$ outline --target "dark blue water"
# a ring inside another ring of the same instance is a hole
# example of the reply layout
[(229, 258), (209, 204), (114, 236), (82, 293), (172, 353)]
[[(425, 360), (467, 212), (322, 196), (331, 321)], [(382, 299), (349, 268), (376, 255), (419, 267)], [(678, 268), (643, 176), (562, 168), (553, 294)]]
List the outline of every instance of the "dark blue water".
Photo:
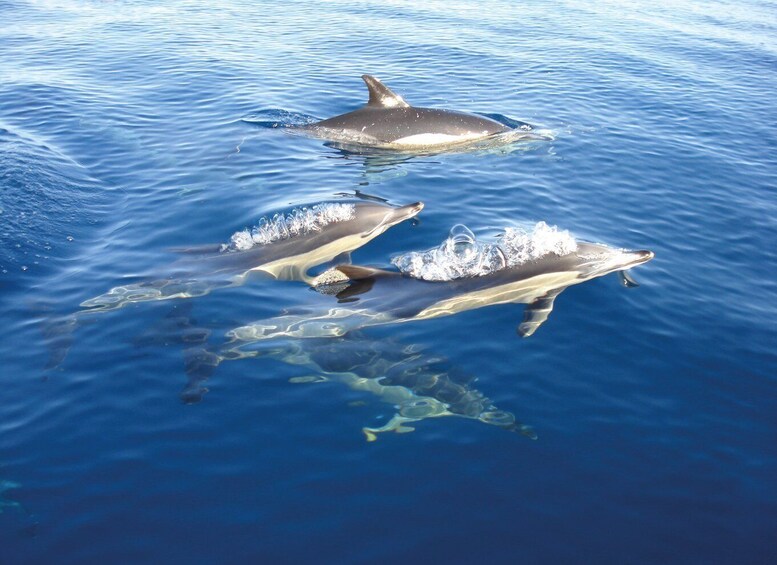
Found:
[[(439, 2), (222, 2), (218, 8), (195, 2), (0, 1), (0, 503), (0, 563), (248, 562), (415, 562), (768, 563), (777, 560), (777, 355), (777, 112), (777, 5), (768, 0), (651, 3)], [(139, 303), (92, 318), (72, 331), (67, 358), (47, 371), (51, 321), (77, 309), (79, 303), (172, 262), (168, 248), (224, 241), (265, 214), (357, 190), (401, 203), (425, 201), (419, 224), (404, 223), (353, 254), (355, 263), (385, 265), (394, 253), (432, 248), (459, 222), (482, 234), (516, 222), (547, 221), (594, 241), (655, 251), (655, 260), (633, 271), (642, 286), (626, 290), (613, 275), (565, 290), (548, 321), (529, 339), (516, 336), (523, 306), (494, 306), (445, 318), (367, 329), (330, 356), (340, 363), (367, 353), (399, 363), (390, 375), (402, 376), (408, 351), (421, 356), (424, 370), (481, 393), (536, 431), (537, 441), (466, 417), (438, 417), (415, 422), (412, 434), (385, 433), (368, 443), (361, 428), (385, 425), (396, 412), (393, 401), (333, 378), (313, 383), (323, 370), (276, 355), (221, 364), (206, 382), (200, 403), (184, 404), (186, 328), (201, 328), (214, 346), (234, 327), (278, 314), (311, 296), (304, 284), (259, 279), (191, 300)], [(391, 159), (349, 153), (249, 121), (269, 110), (325, 117), (354, 109), (367, 99), (359, 75), (372, 72), (414, 104), (502, 115), (555, 131), (556, 140), (507, 150)]]

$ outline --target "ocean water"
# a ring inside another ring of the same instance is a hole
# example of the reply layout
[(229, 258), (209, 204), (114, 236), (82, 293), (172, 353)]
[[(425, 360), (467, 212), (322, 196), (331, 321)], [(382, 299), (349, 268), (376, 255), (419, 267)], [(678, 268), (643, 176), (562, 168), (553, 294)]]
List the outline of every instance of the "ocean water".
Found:
[[(576, 563), (773, 563), (777, 558), (777, 105), (777, 4), (770, 0), (649, 2), (290, 2), (128, 2), (3, 0), (0, 8), (0, 563), (294, 563), (437, 562)], [(221, 243), (266, 215), (358, 192), (400, 203), (425, 202), (417, 221), (402, 223), (353, 253), (353, 263), (387, 267), (398, 254), (435, 248), (458, 223), (487, 239), (503, 227), (547, 222), (584, 239), (656, 253), (653, 260), (632, 270), (639, 288), (625, 288), (614, 274), (569, 288), (558, 298), (549, 319), (528, 339), (517, 336), (523, 305), (492, 306), (443, 318), (377, 327), (332, 340), (289, 340), (203, 372), (191, 371), (238, 326), (292, 312), (302, 304), (325, 301), (301, 283), (257, 278), (189, 300), (139, 302), (67, 325), (81, 302), (169, 267), (173, 248)], [(324, 118), (355, 109), (367, 99), (363, 73), (377, 75), (412, 104), (497, 115), (552, 131), (555, 139), (482, 151), (421, 155), (357, 154), (263, 124), (306, 116)], [(471, 417), (473, 408), (493, 406), (489, 422), (458, 416), (430, 417), (446, 407)], [(391, 423), (398, 410), (411, 419), (409, 433), (370, 433)], [(431, 379), (440, 385), (436, 400), (416, 394)], [(511, 416), (526, 429), (502, 429)], [(52, 345), (68, 351), (50, 363)]]

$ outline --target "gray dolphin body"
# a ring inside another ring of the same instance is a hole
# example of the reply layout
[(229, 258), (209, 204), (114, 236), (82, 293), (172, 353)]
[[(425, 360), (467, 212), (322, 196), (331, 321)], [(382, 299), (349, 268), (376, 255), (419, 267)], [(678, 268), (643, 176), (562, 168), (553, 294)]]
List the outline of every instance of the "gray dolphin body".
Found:
[(523, 322), (517, 330), (522, 337), (529, 337), (549, 317), (556, 297), (568, 287), (614, 272), (626, 270), (653, 259), (650, 251), (625, 251), (598, 244), (580, 242), (574, 252), (559, 256), (553, 254), (487, 275), (442, 282), (425, 281), (395, 272), (356, 266), (340, 266), (336, 268), (345, 279), (334, 295), (338, 301), (336, 305), (301, 315), (287, 315), (237, 328), (227, 333), (236, 348), (242, 343), (278, 337), (335, 337), (363, 327), (439, 317), (496, 304), (515, 303), (527, 304)]
[(80, 310), (66, 316), (43, 320), (41, 327), (49, 346), (50, 354), (46, 369), (55, 368), (63, 362), (72, 343), (73, 333), (83, 318), (94, 313), (115, 310), (133, 303), (197, 297), (205, 295), (218, 288), (242, 285), (251, 272), (260, 272), (275, 279), (313, 281), (307, 272), (314, 267), (327, 263), (364, 245), (391, 227), (418, 214), (423, 207), (421, 202), (397, 207), (378, 202), (357, 201), (353, 203), (352, 213), (335, 221), (310, 225), (296, 225), (292, 234), (284, 216), (269, 222), (278, 238), (243, 250), (225, 250), (219, 245), (188, 251), (185, 258), (172, 264), (165, 278), (118, 286), (101, 295), (82, 302)]
[(524, 137), (531, 137), (531, 126), (525, 124), (516, 130), (487, 117), (456, 111), (415, 107), (410, 105), (373, 76), (362, 75), (369, 91), (369, 102), (357, 110), (312, 124), (295, 128), (311, 135), (339, 142), (393, 149), (417, 149), (441, 147), (482, 140), (500, 134), (515, 133), (509, 141)]
[(113, 310), (134, 302), (153, 301), (200, 296), (208, 293), (215, 288), (243, 284), (250, 273), (259, 272), (277, 279), (311, 281), (308, 271), (314, 267), (331, 261), (364, 245), (391, 227), (416, 215), (424, 206), (420, 203), (397, 207), (378, 202), (359, 201), (348, 205), (354, 206), (350, 217), (306, 229), (303, 225), (297, 234), (289, 234), (288, 227), (278, 226), (280, 230), (287, 230), (276, 240), (256, 245), (244, 250), (222, 250), (219, 245), (206, 247), (204, 251), (195, 250), (186, 252), (186, 257), (171, 265), (167, 278), (152, 281), (114, 287), (106, 293), (83, 302), (81, 306), (89, 310)]

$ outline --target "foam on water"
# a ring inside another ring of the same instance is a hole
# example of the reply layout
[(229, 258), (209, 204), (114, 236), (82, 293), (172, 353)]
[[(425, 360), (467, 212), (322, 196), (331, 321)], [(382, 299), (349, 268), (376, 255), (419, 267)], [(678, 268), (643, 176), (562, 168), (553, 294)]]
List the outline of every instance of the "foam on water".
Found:
[(512, 267), (536, 260), (551, 254), (561, 256), (577, 251), (577, 243), (567, 230), (560, 231), (556, 226), (549, 226), (543, 221), (537, 223), (531, 231), (518, 228), (507, 228), (500, 234), (498, 243), (491, 243), (477, 240), (472, 232), (466, 226), (459, 224), (452, 228), (448, 238), (439, 247), (423, 252), (410, 252), (393, 258), (392, 263), (403, 273), (418, 279), (433, 281), (447, 281), (470, 277), (484, 276), (508, 267)]
[(229, 243), (222, 246), (222, 251), (244, 251), (258, 245), (264, 245), (277, 241), (287, 239), (320, 230), (327, 225), (353, 219), (355, 212), (355, 205), (347, 203), (323, 203), (308, 207), (297, 208), (286, 214), (275, 214), (270, 220), (266, 217), (262, 218), (257, 226), (239, 231), (232, 235)]

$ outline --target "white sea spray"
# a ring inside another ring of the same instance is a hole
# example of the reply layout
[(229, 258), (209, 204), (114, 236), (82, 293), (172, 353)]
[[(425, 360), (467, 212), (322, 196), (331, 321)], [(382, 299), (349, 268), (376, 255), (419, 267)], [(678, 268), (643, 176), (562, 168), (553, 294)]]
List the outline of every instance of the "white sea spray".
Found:
[(471, 277), (484, 276), (508, 267), (512, 267), (536, 260), (551, 254), (561, 256), (577, 251), (577, 243), (568, 231), (549, 226), (544, 222), (538, 222), (531, 231), (517, 228), (506, 228), (499, 237), (497, 243), (478, 241), (470, 230), (462, 225), (455, 225), (449, 236), (439, 247), (423, 252), (411, 252), (396, 257), (391, 261), (401, 272), (415, 278), (431, 281), (448, 281)]
[(567, 230), (560, 230), (555, 226), (550, 226), (541, 221), (536, 224), (531, 232), (516, 228), (506, 228), (500, 238), (500, 246), (503, 250), (507, 259), (508, 266), (515, 266), (544, 257), (551, 254), (561, 256), (575, 252), (577, 248), (577, 243)]
[(257, 246), (288, 239), (320, 230), (328, 225), (353, 219), (355, 214), (355, 206), (351, 203), (322, 203), (307, 207), (296, 208), (287, 214), (276, 214), (271, 218), (264, 217), (259, 222), (257, 226), (234, 233), (231, 237), (229, 243), (222, 246), (222, 251), (244, 251)]

